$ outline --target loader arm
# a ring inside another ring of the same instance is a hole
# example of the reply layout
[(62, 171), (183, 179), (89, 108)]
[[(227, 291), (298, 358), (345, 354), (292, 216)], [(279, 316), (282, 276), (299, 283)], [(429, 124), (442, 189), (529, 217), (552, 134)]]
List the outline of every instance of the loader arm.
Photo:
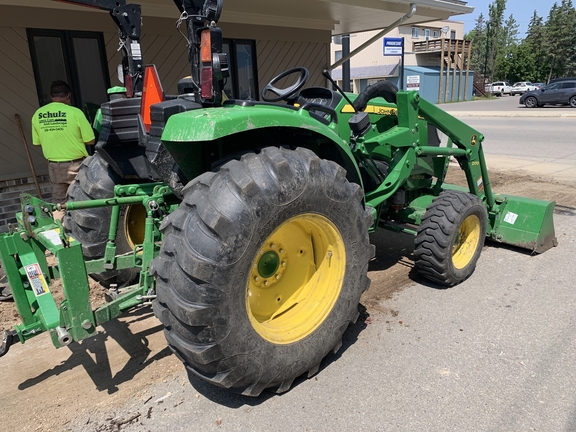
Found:
[(495, 199), (491, 187), (482, 147), (484, 137), (481, 133), (439, 108), (435, 105), (422, 98), (416, 98), (414, 102), (418, 104), (419, 115), (443, 133), (448, 136), (457, 147), (467, 151), (465, 156), (454, 155), (465, 172), (470, 192), (481, 198), (485, 198), (488, 208), (492, 210), (495, 203)]
[(554, 202), (545, 201), (502, 194), (494, 194), (491, 188), (487, 167), (482, 147), (484, 136), (477, 131), (431, 103), (421, 98), (416, 93), (409, 96), (403, 96), (399, 98), (399, 112), (402, 105), (412, 104), (408, 112), (416, 108), (418, 115), (447, 135), (457, 148), (442, 148), (418, 147), (416, 152), (420, 154), (444, 154), (454, 156), (458, 161), (466, 176), (469, 192), (477, 196), (484, 201), (488, 214), (488, 222), (487, 237), (495, 241), (512, 245), (530, 250), (537, 253), (541, 253), (557, 245), (553, 222)]

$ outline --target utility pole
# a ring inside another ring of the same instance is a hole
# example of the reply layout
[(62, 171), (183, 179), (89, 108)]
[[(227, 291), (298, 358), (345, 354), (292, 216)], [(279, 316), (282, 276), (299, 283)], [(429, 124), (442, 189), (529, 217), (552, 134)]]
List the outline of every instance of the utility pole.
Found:
[[(346, 60), (342, 65), (342, 87), (343, 91), (347, 92), (351, 92), (350, 83), (350, 60)], [(350, 34), (345, 34), (347, 35), (342, 35), (342, 56), (343, 58), (347, 57), (350, 53)]]
[(490, 23), (488, 20), (486, 30), (486, 40), (485, 55), (484, 74), (484, 78), (486, 79), (487, 72), (488, 54), (489, 43), (490, 31)]

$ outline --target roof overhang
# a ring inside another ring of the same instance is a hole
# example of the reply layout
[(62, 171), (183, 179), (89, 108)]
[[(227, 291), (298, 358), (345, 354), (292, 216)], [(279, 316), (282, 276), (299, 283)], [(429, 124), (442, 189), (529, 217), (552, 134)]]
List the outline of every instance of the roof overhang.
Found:
[[(333, 35), (352, 33), (385, 28), (406, 14), (410, 9), (410, 3), (416, 4), (416, 12), (406, 23), (416, 23), (447, 19), (455, 15), (465, 14), (473, 12), (474, 8), (459, 0), (281, 0), (224, 0), (224, 9), (220, 22), (253, 25), (260, 25), (323, 30), (331, 31)], [(141, 4), (143, 17), (150, 16), (174, 19), (178, 14), (172, 0), (135, 0), (131, 3)], [(0, 0), (0, 5), (24, 6), (41, 8), (77, 10), (82, 7), (49, 0)]]

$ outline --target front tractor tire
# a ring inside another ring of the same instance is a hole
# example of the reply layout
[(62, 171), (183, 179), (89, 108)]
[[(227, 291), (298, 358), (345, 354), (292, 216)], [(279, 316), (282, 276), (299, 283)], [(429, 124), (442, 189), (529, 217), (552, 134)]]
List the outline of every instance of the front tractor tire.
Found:
[(416, 236), (414, 253), (416, 268), (421, 275), (434, 282), (447, 286), (453, 286), (467, 279), (473, 272), (482, 250), (486, 234), (487, 214), (485, 206), (480, 199), (469, 193), (454, 191), (445, 191), (436, 197), (426, 210)]
[(330, 161), (322, 160), (309, 150), (270, 147), (225, 164), (218, 172), (207, 172), (185, 186), (183, 203), (162, 223), (164, 238), (160, 254), (152, 263), (152, 272), (156, 278), (157, 299), (154, 304), (155, 312), (164, 325), (165, 335), (171, 348), (193, 374), (213, 384), (250, 396), (256, 396), (269, 387), (279, 392), (287, 391), (297, 377), (307, 372), (309, 378), (318, 371), (321, 361), (328, 353), (340, 349), (343, 332), (357, 318), (360, 295), (369, 287), (368, 262), (375, 252), (367, 233), (373, 220), (362, 204), (363, 195), (359, 186), (348, 182), (343, 168)]

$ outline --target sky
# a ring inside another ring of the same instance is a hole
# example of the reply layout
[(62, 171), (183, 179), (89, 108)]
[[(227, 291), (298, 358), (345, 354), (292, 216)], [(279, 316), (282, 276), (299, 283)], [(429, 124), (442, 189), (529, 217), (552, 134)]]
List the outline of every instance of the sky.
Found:
[[(535, 10), (539, 16), (546, 20), (550, 10), (554, 3), (560, 4), (562, 0), (507, 0), (506, 5), (506, 9), (504, 13), (504, 22), (512, 13), (519, 26), (519, 37), (524, 38), (529, 23)], [(493, 0), (465, 0), (469, 6), (474, 6), (475, 8), (472, 14), (452, 16), (451, 20), (464, 22), (464, 30), (466, 34), (474, 28), (477, 17), (482, 13), (486, 20), (488, 16), (488, 6), (493, 3)]]

